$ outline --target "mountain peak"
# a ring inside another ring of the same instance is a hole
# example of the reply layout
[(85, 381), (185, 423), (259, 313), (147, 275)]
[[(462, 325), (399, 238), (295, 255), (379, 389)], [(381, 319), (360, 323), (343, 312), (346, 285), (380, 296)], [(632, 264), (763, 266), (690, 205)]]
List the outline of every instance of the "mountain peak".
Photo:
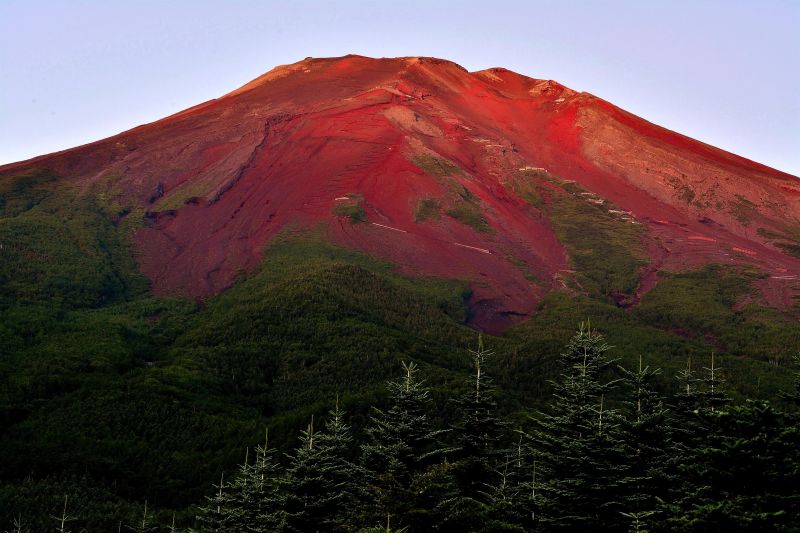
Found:
[[(534, 79), (500, 67), (471, 72), (452, 62), (430, 57), (372, 58), (350, 55), (336, 58), (310, 58), (277, 67), (228, 94), (162, 120), (83, 147), (0, 168), (0, 178), (9, 179), (36, 168), (47, 168), (77, 189), (113, 201), (124, 215), (143, 217), (133, 237), (139, 265), (157, 294), (203, 297), (226, 289), (241, 271), (254, 268), (269, 251), (269, 242), (288, 228), (321, 231), (334, 242), (386, 259), (408, 274), (464, 279), (472, 285), (473, 323), (488, 329), (501, 329), (528, 315), (549, 290), (598, 291), (622, 305), (632, 305), (658, 281), (658, 273), (717, 263), (747, 265), (767, 274), (761, 283), (764, 302), (788, 307), (800, 270), (796, 241), (800, 232), (800, 182), (792, 177), (659, 127), (588, 94), (576, 92), (555, 81)], [(587, 274), (585, 257), (614, 256), (627, 274)], [(585, 231), (601, 240), (593, 244), (579, 233)]]

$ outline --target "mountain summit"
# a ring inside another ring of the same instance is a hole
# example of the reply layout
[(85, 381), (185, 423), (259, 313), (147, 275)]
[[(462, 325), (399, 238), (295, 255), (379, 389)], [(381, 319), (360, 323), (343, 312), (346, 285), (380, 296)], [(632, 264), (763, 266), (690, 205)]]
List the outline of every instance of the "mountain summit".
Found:
[(117, 221), (134, 218), (132, 235), (137, 263), (156, 294), (204, 297), (223, 291), (268, 255), (271, 240), (285, 232), (316, 231), (335, 243), (384, 259), (406, 274), (468, 280), (471, 320), (478, 326), (495, 332), (529, 315), (546, 293), (556, 289), (601, 295), (623, 306), (632, 305), (658, 282), (660, 273), (687, 270), (710, 264), (735, 264), (759, 269), (760, 300), (777, 307), (790, 307), (800, 287), (800, 179), (661, 128), (588, 93), (576, 92), (552, 80), (533, 79), (498, 67), (471, 73), (449, 61), (419, 57), (384, 59), (350, 56), (312, 60), (278, 67), (229, 94), (102, 141), (0, 168), (0, 180), (45, 168), (75, 190), (119, 207)]

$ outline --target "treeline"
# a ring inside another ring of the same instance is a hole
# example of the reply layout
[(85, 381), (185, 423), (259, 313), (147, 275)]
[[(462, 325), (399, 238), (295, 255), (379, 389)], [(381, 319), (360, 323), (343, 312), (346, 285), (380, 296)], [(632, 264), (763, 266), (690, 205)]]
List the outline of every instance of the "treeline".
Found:
[[(133, 531), (254, 532), (375, 531), (795, 531), (800, 530), (800, 375), (780, 404), (794, 406), (790, 411), (766, 401), (731, 402), (713, 356), (704, 367), (691, 362), (677, 375), (676, 392), (668, 401), (652, 386), (659, 371), (640, 362), (637, 369), (622, 368), (606, 355), (610, 348), (599, 333), (582, 324), (559, 358), (560, 374), (553, 384), (554, 395), (546, 411), (530, 413), (528, 427), (514, 428), (498, 416), (497, 393), (484, 364), (491, 355), (479, 341), (465, 393), (453, 399), (455, 418), (440, 425), (433, 422), (434, 405), (416, 364), (404, 364), (404, 375), (388, 384), (389, 400), (383, 408), (373, 407), (366, 427), (357, 433), (351, 429), (339, 401), (321, 425), (312, 417), (293, 451), (281, 455), (267, 440), (250, 452), (236, 473), (222, 477), (207, 500), (197, 506), (196, 518), (189, 529), (155, 523), (145, 508), (139, 521), (126, 527)], [(78, 518), (70, 515), (68, 500), (50, 522), (57, 531), (77, 531)], [(27, 531), (22, 516), (12, 531)]]

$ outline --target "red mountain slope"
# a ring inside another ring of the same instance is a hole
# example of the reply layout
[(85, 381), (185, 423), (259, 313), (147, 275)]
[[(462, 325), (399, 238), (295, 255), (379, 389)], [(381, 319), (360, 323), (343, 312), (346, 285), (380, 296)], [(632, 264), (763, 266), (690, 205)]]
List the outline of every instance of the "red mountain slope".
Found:
[[(275, 69), (231, 93), (159, 121), (89, 145), (0, 168), (2, 175), (45, 166), (86, 190), (99, 188), (137, 215), (151, 219), (134, 236), (140, 269), (151, 279), (154, 293), (205, 296), (225, 289), (240, 271), (256, 266), (273, 236), (288, 228), (321, 228), (333, 241), (387, 259), (407, 273), (470, 279), (477, 322), (493, 330), (529, 313), (545, 293), (563, 284), (563, 272), (570, 270), (568, 252), (557, 237), (546, 209), (549, 194), (561, 191), (565, 181), (580, 184), (584, 201), (606, 206), (624, 223), (641, 224), (648, 264), (642, 269), (639, 295), (653, 286), (658, 270), (686, 269), (709, 263), (753, 264), (769, 275), (760, 283), (768, 303), (788, 306), (800, 271), (800, 259), (787, 253), (800, 234), (800, 179), (655, 126), (587, 93), (578, 93), (552, 81), (531, 79), (501, 68), (471, 73), (451, 62), (427, 58), (374, 59), (349, 56), (331, 59), (309, 59)], [(525, 201), (519, 179), (543, 192), (544, 205)]]

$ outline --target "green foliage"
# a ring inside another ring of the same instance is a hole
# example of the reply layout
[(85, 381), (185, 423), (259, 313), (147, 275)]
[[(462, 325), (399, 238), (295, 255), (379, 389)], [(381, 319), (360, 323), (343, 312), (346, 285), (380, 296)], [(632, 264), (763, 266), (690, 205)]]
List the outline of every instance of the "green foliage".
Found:
[(457, 220), (471, 227), (480, 232), (488, 233), (493, 231), (481, 212), (480, 208), (475, 203), (464, 201), (459, 201), (445, 211), (446, 215)]
[(800, 501), (796, 489), (800, 476), (800, 433), (797, 427), (789, 424), (785, 417), (766, 401), (748, 401), (743, 404), (706, 412), (707, 424), (713, 430), (699, 436), (699, 446), (692, 452), (692, 460), (681, 464), (682, 477), (692, 490), (677, 504), (667, 507), (670, 515), (663, 528), (672, 531), (792, 531), (798, 527), (797, 518), (800, 514)]
[(484, 217), (480, 201), (470, 190), (453, 179), (447, 179), (445, 182), (449, 190), (448, 208), (444, 211), (446, 215), (459, 221), (471, 227), (477, 231), (485, 233), (492, 233), (493, 230)]
[(756, 205), (742, 195), (736, 194), (735, 199), (728, 203), (728, 210), (737, 220), (742, 226), (749, 226), (752, 220), (758, 213)]
[(550, 196), (542, 184), (543, 180), (551, 180), (551, 176), (547, 172), (542, 169), (524, 169), (519, 171), (510, 177), (508, 183), (517, 195), (531, 205), (539, 209), (546, 208), (546, 203), (545, 198)]
[(642, 239), (642, 226), (623, 219), (610, 212), (614, 205), (606, 203), (599, 205), (588, 201), (581, 194), (582, 190), (573, 186), (574, 192), (568, 188), (564, 193), (554, 194), (549, 209), (550, 219), (557, 236), (568, 251), (571, 263), (576, 271), (577, 289), (592, 296), (611, 297), (630, 297), (639, 284), (639, 270), (646, 262)]
[[(395, 374), (401, 361), (414, 360), (426, 374), (431, 403), (422, 411), (432, 427), (444, 428), (464, 415), (449, 398), (463, 396), (470, 367), (459, 354), (475, 337), (466, 325), (468, 289), (466, 282), (402, 277), (383, 262), (306, 237), (281, 238), (271, 243), (262, 265), (224, 293), (201, 304), (149, 297), (127, 241), (132, 230), (146, 223), (142, 212), (130, 212), (114, 202), (114, 177), (104, 178), (101, 191), (71, 189), (49, 171), (0, 178), (0, 484), (0, 522), (6, 527), (20, 517), (33, 530), (50, 529), (67, 493), (72, 530), (115, 530), (121, 524), (142, 529), (150, 523), (169, 524), (175, 509), (177, 524), (189, 525), (210, 484), (226, 471), (225, 490), (246, 502), (254, 463), (231, 475), (244, 450), (259, 440), (265, 425), (272, 429), (278, 449), (287, 450), (292, 436), (311, 414), (325, 409), (338, 393), (352, 414), (354, 432), (347, 459), (354, 463), (372, 405), (388, 416), (392, 405), (381, 383)], [(643, 353), (665, 372), (654, 378), (654, 387), (667, 396), (674, 391), (673, 375), (688, 357), (706, 362), (713, 350), (726, 370), (734, 397), (773, 397), (788, 379), (781, 365), (798, 344), (796, 323), (779, 312), (741, 303), (736, 297), (755, 277), (725, 268), (669, 276), (637, 306), (627, 312), (608, 301), (555, 293), (546, 298), (531, 321), (491, 341), (498, 354), (484, 364), (502, 390), (491, 410), (502, 421), (520, 421), (553, 390), (549, 380), (559, 372), (557, 354), (571, 331), (567, 325), (591, 315), (627, 365)], [(439, 462), (436, 454), (395, 473), (404, 494), (415, 494), (392, 525), (421, 531), (424, 524), (479, 518), (487, 530), (519, 530), (529, 509), (527, 449), (508, 450), (507, 434), (490, 462), (482, 462), (490, 485), (470, 489), (474, 497), (459, 497), (464, 461)], [(600, 231), (589, 224), (589, 239), (575, 229), (570, 238), (587, 253), (584, 285), (601, 287), (605, 273), (633, 257), (635, 226), (610, 219)], [(566, 185), (563, 199), (557, 193), (552, 210), (567, 214), (595, 208)], [(447, 198), (479, 208), (477, 198), (453, 179)], [(590, 242), (598, 238), (617, 243), (606, 263), (590, 260), (606, 251)], [(439, 444), (411, 445), (434, 452)], [(445, 165), (442, 177), (459, 173)], [(623, 286), (611, 275), (607, 287)], [(458, 449), (453, 431), (447, 446)], [(364, 526), (385, 522), (379, 516)], [(618, 391), (609, 402), (625, 398)]]
[[(670, 178), (669, 183), (675, 190), (679, 198), (687, 204), (691, 204), (695, 198), (696, 194), (694, 190), (684, 182), (677, 178)], [(686, 179), (686, 175), (682, 175), (682, 179)]]
[(353, 531), (350, 514), (354, 512), (360, 493), (357, 479), (362, 478), (359, 467), (346, 459), (353, 441), (349, 428), (342, 419), (343, 414), (338, 408), (332, 412), (324, 432), (315, 432), (313, 420), (301, 435), (300, 444), (292, 456), (284, 482), (286, 531), (302, 533), (308, 531)]
[(443, 158), (428, 154), (422, 154), (411, 159), (413, 163), (427, 174), (431, 176), (438, 177), (454, 176), (464, 174), (459, 166)]
[(78, 193), (61, 184), (55, 175), (47, 171), (41, 171), (33, 174), (3, 178), (0, 196), (3, 207), (0, 211), (0, 308), (23, 304), (47, 304), (62, 307), (97, 307), (141, 292), (147, 287), (144, 279), (137, 271), (124, 233), (113, 221), (114, 214), (91, 195)]
[(389, 409), (373, 407), (366, 430), (367, 442), (361, 446), (362, 464), (368, 474), (367, 498), (365, 508), (366, 521), (379, 520), (384, 516), (394, 516), (407, 517), (412, 512), (417, 496), (413, 486), (414, 477), (441, 452), (436, 446), (436, 436), (427, 413), (430, 409), (430, 393), (418, 376), (419, 370), (416, 364), (403, 362), (404, 378), (397, 381), (390, 381), (387, 387), (389, 394)]
[[(486, 503), (483, 493), (486, 486), (494, 482), (495, 467), (504, 453), (500, 439), (504, 425), (497, 415), (496, 391), (491, 380), (487, 375), (486, 362), (494, 353), (485, 349), (482, 337), (479, 337), (478, 350), (470, 350), (473, 361), (473, 371), (467, 381), (466, 391), (459, 397), (454, 400), (462, 417), (453, 428), (455, 439), (455, 448), (448, 454), (457, 461), (453, 473), (462, 497)], [(456, 502), (456, 507), (465, 503)]]
[(365, 222), (368, 218), (359, 198), (352, 198), (349, 200), (342, 200), (337, 202), (334, 207), (333, 212), (338, 216), (347, 217), (351, 223), (358, 223)]
[(663, 397), (654, 389), (656, 377), (661, 374), (661, 369), (653, 369), (644, 365), (640, 356), (638, 369), (632, 371), (620, 365), (619, 369), (626, 391), (622, 405), (620, 422), (623, 439), (625, 477), (621, 481), (623, 510), (621, 514), (629, 519), (633, 530), (638, 531), (645, 530), (647, 526), (664, 518), (659, 513), (659, 503), (668, 497), (678, 477), (669, 469), (674, 463), (673, 420)]
[(776, 364), (785, 364), (790, 354), (786, 347), (800, 345), (800, 328), (796, 328), (796, 320), (789, 316), (784, 316), (777, 312), (756, 306), (744, 306), (736, 311), (735, 305), (753, 290), (751, 284), (762, 275), (748, 270), (720, 267), (711, 265), (697, 271), (678, 274), (665, 274), (665, 278), (647, 295), (635, 309), (635, 313), (642, 322), (670, 331), (675, 331), (688, 336), (703, 336), (710, 345), (727, 353), (756, 358)]
[(581, 324), (581, 328), (573, 337), (561, 357), (562, 374), (554, 386), (554, 404), (552, 410), (534, 419), (534, 430), (529, 437), (530, 444), (541, 464), (538, 485), (540, 498), (535, 504), (540, 509), (539, 520), (548, 530), (586, 530), (597, 524), (613, 525), (623, 508), (623, 493), (619, 484), (626, 473), (621, 469), (624, 443), (619, 426), (619, 416), (613, 409), (609, 409), (606, 398), (616, 383), (604, 377), (613, 363), (603, 355), (611, 348), (596, 331), (592, 331), (588, 324)]
[(757, 234), (772, 241), (775, 246), (781, 249), (786, 253), (795, 257), (800, 257), (800, 229), (795, 225), (786, 224), (780, 231), (774, 231), (761, 227), (757, 228)]
[(779, 242), (774, 245), (780, 248), (786, 253), (794, 257), (800, 258), (800, 244), (794, 243), (789, 243)]
[(422, 198), (418, 204), (414, 214), (415, 222), (422, 222), (426, 220), (439, 220), (441, 217), (441, 203), (439, 199), (435, 198)]

